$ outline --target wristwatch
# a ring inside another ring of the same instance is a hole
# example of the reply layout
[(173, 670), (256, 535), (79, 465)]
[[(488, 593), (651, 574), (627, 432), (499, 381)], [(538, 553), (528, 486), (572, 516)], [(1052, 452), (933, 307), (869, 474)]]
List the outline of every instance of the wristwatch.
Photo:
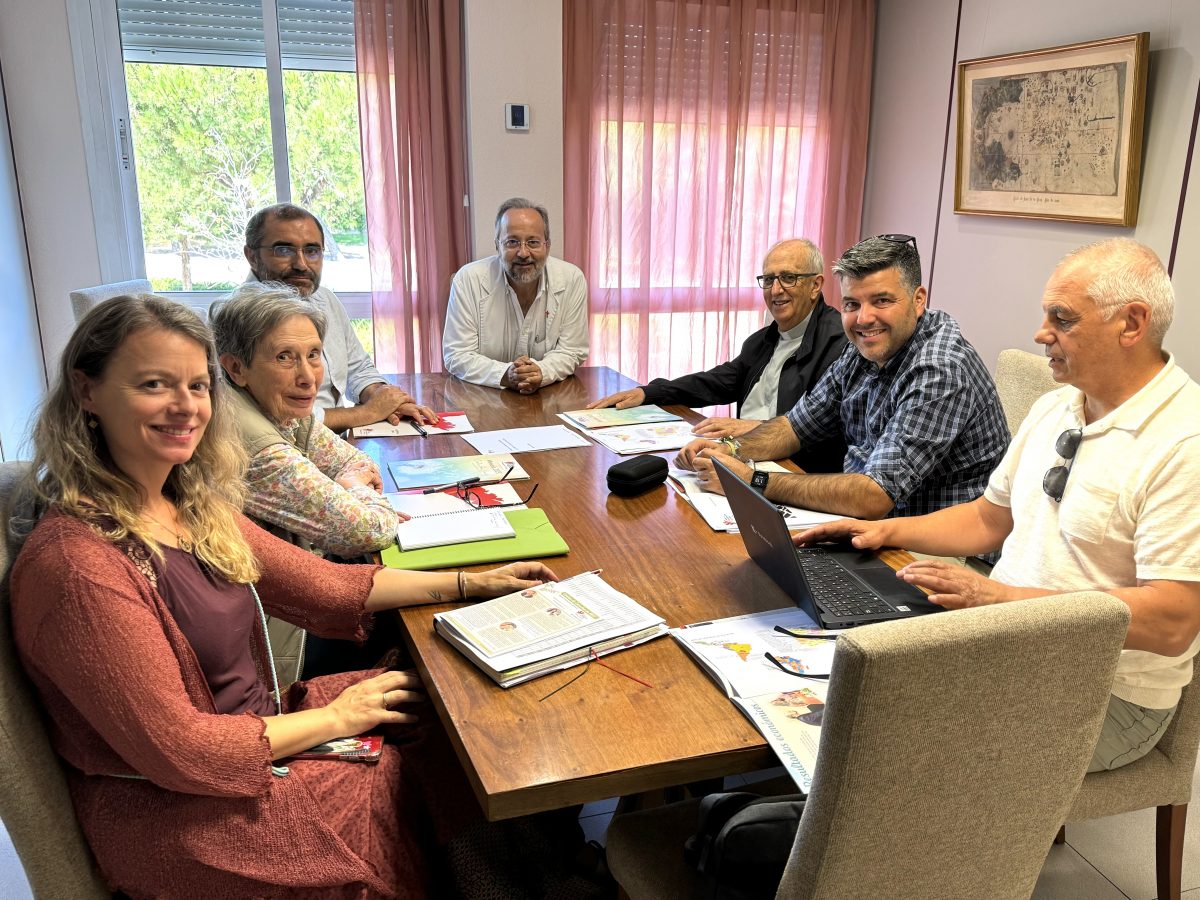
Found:
[(725, 436), (719, 440), (727, 449), (730, 454), (736, 458), (739, 458), (740, 443), (734, 436)]
[(753, 488), (765, 495), (766, 488), (768, 483), (769, 473), (765, 471), (755, 470), (752, 474), (750, 483)]

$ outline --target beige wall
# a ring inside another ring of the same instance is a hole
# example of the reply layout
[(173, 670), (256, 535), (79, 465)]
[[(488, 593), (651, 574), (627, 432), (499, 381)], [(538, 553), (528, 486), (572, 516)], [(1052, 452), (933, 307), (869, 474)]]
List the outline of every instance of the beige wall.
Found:
[[(494, 216), (499, 204), (511, 196), (522, 196), (545, 205), (550, 213), (553, 238), (561, 236), (563, 199), (562, 106), (562, 0), (513, 0), (500, 6), (493, 0), (465, 0), (470, 199), (475, 258), (494, 254)], [(504, 104), (529, 103), (531, 129), (527, 132), (507, 132), (504, 126)]]
[[(958, 0), (880, 0), (867, 188), (862, 233), (905, 232), (917, 235), (928, 274), (935, 224), (939, 225), (931, 290), (932, 303), (952, 313), (990, 366), (1002, 348), (1015, 347), (1038, 351), (1032, 341), (1042, 289), (1059, 256), (1084, 243), (1112, 236), (1131, 236), (1152, 246), (1166, 263), (1182, 186), (1189, 132), (1200, 71), (1200, 4), (1192, 0), (1058, 0), (963, 0), (958, 56), (961, 60), (1149, 30), (1151, 57), (1139, 222), (1134, 228), (957, 215), (953, 211), (955, 145), (952, 126), (945, 176), (941, 177), (943, 140), (955, 62), (953, 47)], [(1200, 263), (1194, 259), (1200, 236), (1200, 173), (1194, 170), (1174, 278), (1179, 304), (1167, 346), (1193, 375), (1200, 375), (1200, 315), (1195, 306), (1200, 291)]]

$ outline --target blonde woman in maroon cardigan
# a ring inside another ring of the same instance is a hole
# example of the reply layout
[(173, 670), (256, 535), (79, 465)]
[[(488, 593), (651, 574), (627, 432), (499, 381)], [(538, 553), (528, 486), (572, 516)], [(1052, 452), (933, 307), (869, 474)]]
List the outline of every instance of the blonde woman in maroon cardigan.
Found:
[[(13, 617), (17, 648), (49, 716), (51, 736), (65, 766), (77, 815), (108, 884), (134, 898), (199, 896), (318, 898), (420, 897), (448, 892), (431, 877), (431, 854), (479, 814), (432, 712), (413, 725), (418, 684), (411, 672), (353, 673), (296, 684), (282, 699), (272, 687), (262, 616), (275, 614), (322, 635), (363, 639), (374, 611), (425, 602), (500, 595), (556, 576), (540, 564), (520, 563), (479, 574), (427, 574), (327, 563), (266, 533), (240, 515), (243, 453), (233, 440), (208, 330), (188, 308), (146, 294), (109, 300), (84, 317), (63, 354), (60, 374), (35, 427), (34, 494), (41, 514), (12, 570)], [(329, 739), (404, 725), (378, 765), (286, 760), (290, 755)]]

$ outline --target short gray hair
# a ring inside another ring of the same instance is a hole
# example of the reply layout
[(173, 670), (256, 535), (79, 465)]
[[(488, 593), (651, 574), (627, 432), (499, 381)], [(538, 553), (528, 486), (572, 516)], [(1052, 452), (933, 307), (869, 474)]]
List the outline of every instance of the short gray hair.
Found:
[(787, 244), (798, 243), (803, 244), (809, 255), (807, 266), (811, 271), (818, 273), (824, 273), (824, 261), (822, 253), (814, 242), (806, 238), (785, 238), (772, 245), (764, 256), (764, 260), (777, 250)]
[(324, 340), (327, 317), (288, 285), (269, 283), (247, 283), (236, 289), (227, 299), (214, 304), (210, 312), (210, 322), (218, 355), (231, 354), (245, 366), (251, 365), (256, 349), (263, 339), (287, 319), (297, 315), (304, 316), (312, 322), (320, 338)]
[(1129, 303), (1140, 300), (1148, 305), (1151, 314), (1147, 334), (1155, 346), (1160, 347), (1173, 319), (1175, 295), (1170, 278), (1158, 256), (1147, 246), (1135, 240), (1122, 237), (1093, 242), (1067, 254), (1060, 262), (1059, 269), (1068, 266), (1079, 267), (1086, 296), (1093, 301), (1104, 319), (1110, 320)]
[(833, 264), (832, 271), (840, 279), (860, 279), (877, 272), (895, 267), (899, 272), (901, 283), (910, 296), (921, 286), (921, 263), (915, 244), (909, 242), (903, 243), (878, 237), (874, 237), (865, 240), (848, 249)]
[(550, 243), (551, 233), (548, 211), (544, 206), (522, 197), (514, 197), (503, 202), (500, 206), (495, 219), (495, 239), (499, 241), (501, 222), (504, 214), (511, 210), (518, 209), (532, 209), (540, 215), (544, 228), (545, 240)]

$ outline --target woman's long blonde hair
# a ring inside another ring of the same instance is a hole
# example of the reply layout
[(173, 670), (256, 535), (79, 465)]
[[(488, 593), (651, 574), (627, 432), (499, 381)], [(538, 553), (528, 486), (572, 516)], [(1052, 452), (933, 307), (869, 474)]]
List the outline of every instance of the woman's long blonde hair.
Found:
[(101, 379), (114, 355), (132, 334), (145, 330), (164, 330), (188, 338), (204, 348), (211, 385), (212, 417), (190, 461), (174, 466), (162, 491), (176, 504), (181, 519), (195, 540), (196, 555), (230, 581), (249, 584), (258, 578), (258, 565), (237, 523), (245, 493), (243, 477), (247, 462), (241, 444), (234, 439), (226, 386), (221, 380), (211, 333), (196, 313), (185, 306), (151, 294), (115, 297), (96, 306), (80, 321), (62, 355), (56, 382), (45, 400), (33, 432), (34, 456), (33, 474), (35, 495), (43, 506), (52, 504), (89, 524), (100, 535), (115, 542), (135, 537), (156, 553), (162, 553), (139, 513), (146, 501), (143, 488), (113, 464), (101, 428), (88, 426), (89, 417), (80, 404), (73, 374), (78, 371), (93, 379)]

